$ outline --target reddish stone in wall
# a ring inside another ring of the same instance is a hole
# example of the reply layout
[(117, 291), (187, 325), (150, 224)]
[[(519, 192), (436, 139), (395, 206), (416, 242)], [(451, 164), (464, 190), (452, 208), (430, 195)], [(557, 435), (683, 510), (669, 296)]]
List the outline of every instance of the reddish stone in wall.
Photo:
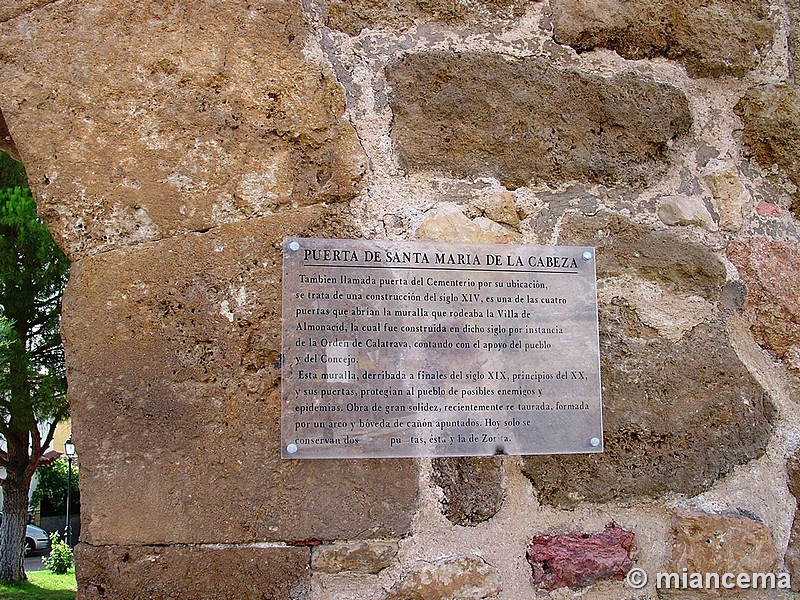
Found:
[(761, 345), (783, 360), (793, 369), (800, 370), (800, 275), (800, 245), (793, 241), (780, 241), (760, 236), (745, 242), (733, 242), (728, 248), (728, 257), (736, 267), (747, 289), (746, 305), (751, 319), (751, 330)]
[(526, 555), (528, 561), (532, 567), (534, 585), (545, 590), (553, 590), (560, 587), (582, 587), (603, 578), (622, 578), (631, 568), (633, 564), (630, 554), (634, 547), (634, 533), (623, 529), (611, 522), (599, 533), (571, 532), (565, 535), (542, 535), (534, 537)]

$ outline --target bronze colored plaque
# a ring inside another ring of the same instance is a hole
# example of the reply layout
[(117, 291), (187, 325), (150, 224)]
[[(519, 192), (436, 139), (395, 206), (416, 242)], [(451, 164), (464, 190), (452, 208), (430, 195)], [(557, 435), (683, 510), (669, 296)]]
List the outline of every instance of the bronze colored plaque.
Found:
[(283, 289), (282, 456), (286, 458), (342, 458), (574, 453), (602, 452), (602, 414), (594, 248), (460, 244), (294, 238), (284, 240)]

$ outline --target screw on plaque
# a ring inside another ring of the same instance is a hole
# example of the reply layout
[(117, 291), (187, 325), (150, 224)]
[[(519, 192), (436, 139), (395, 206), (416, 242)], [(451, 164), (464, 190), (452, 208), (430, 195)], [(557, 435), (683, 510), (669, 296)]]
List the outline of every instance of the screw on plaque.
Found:
[(587, 250), (583, 252), (582, 257), (583, 259), (587, 261), (591, 259), (592, 257), (592, 253), (589, 251)]
[(300, 245), (298, 242), (294, 241), (289, 244), (289, 246), (290, 250), (295, 251), (299, 250), (300, 249)]
[(287, 446), (287, 451), (289, 454), (293, 454), (297, 452), (298, 448), (296, 444), (292, 443), (288, 445)]
[(597, 447), (600, 445), (601, 441), (599, 438), (596, 437), (592, 437), (590, 441), (590, 445), (593, 447)]

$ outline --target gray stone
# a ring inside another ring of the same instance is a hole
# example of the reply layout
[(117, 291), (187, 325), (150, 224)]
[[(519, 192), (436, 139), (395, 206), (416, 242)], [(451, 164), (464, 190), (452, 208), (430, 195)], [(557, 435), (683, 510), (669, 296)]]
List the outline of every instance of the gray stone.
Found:
[(432, 460), (434, 473), (433, 480), (444, 492), (443, 506), (446, 517), (455, 525), (473, 526), (492, 518), (499, 510), (503, 501), (503, 474), (502, 459), (498, 457), (449, 457)]
[(668, 148), (671, 141), (690, 130), (691, 118), (685, 96), (678, 89), (629, 72), (606, 78), (557, 67), (545, 59), (532, 57), (512, 61), (496, 54), (429, 51), (404, 57), (389, 64), (385, 73), (392, 89), (389, 100), (394, 114), (392, 137), (401, 166), (410, 171), (437, 171), (464, 178), (495, 177), (509, 189), (535, 182), (556, 183), (571, 180), (609, 184), (643, 185), (663, 172), (669, 159)]
[(554, 37), (557, 42), (573, 46), (579, 53), (601, 47), (613, 50), (625, 58), (636, 60), (661, 56), (682, 62), (692, 77), (743, 76), (757, 66), (770, 49), (774, 32), (769, 13), (769, 3), (763, 0), (723, 1), (672, 0), (656, 4), (645, 0), (630, 0), (623, 2), (610, 2), (606, 0), (552, 0), (551, 5), (554, 17)]

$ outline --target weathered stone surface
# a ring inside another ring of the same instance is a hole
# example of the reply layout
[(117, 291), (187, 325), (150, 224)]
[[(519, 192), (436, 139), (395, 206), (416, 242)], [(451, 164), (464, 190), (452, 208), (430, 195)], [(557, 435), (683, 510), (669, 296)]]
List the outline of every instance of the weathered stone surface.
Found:
[(2, 112), (0, 110), (0, 151), (5, 152), (15, 159), (19, 161), (20, 157), (9, 131)]
[(698, 225), (710, 231), (715, 231), (717, 227), (702, 198), (695, 196), (676, 196), (665, 196), (660, 199), (657, 213), (662, 222), (668, 225)]
[(417, 23), (434, 20), (457, 26), (496, 27), (522, 16), (528, 6), (534, 4), (536, 0), (391, 0), (387, 1), (365, 0), (324, 0), (327, 11), (327, 26), (355, 35), (365, 28), (373, 29), (387, 27), (398, 29), (407, 28)]
[(238, 600), (248, 598), (271, 598), (285, 600), (302, 600), (309, 585), (309, 548), (269, 548), (235, 547), (218, 548), (175, 546), (170, 547), (148, 546), (95, 546), (81, 544), (76, 547), (76, 566), (79, 589), (78, 597), (82, 599), (111, 598), (115, 600), (130, 600), (206, 598)]
[(791, 78), (794, 83), (800, 82), (800, 0), (787, 0), (787, 5), (789, 17), (789, 22), (788, 41), (790, 56), (790, 70)]
[[(785, 556), (785, 562), (787, 570), (791, 575), (792, 581), (792, 589), (796, 591), (800, 591), (800, 510), (796, 509), (792, 524), (791, 534)], [(798, 506), (800, 506), (800, 456), (796, 453), (787, 459), (787, 472), (789, 489)]]
[[(705, 489), (735, 466), (762, 455), (770, 437), (774, 410), (765, 393), (736, 356), (723, 323), (714, 317), (693, 327), (674, 342), (661, 336), (656, 329), (646, 326), (623, 292), (603, 298), (600, 304), (601, 377), (604, 408), (604, 454), (549, 457), (530, 457), (523, 459), (523, 472), (531, 479), (541, 502), (569, 506), (584, 501), (603, 501), (664, 494), (670, 491), (692, 495)], [(724, 269), (713, 253), (699, 245), (689, 243), (669, 233), (653, 232), (618, 218), (601, 216), (593, 218), (565, 217), (559, 243), (596, 245), (599, 288), (607, 280), (625, 275), (656, 284), (666, 292), (687, 297), (694, 295), (709, 303), (718, 303), (725, 280)]]
[(720, 228), (729, 231), (738, 231), (742, 227), (744, 219), (752, 204), (752, 198), (745, 186), (735, 166), (724, 161), (711, 159), (701, 171), (701, 177), (711, 191), (715, 207), (720, 216)]
[(747, 289), (746, 307), (752, 318), (751, 330), (760, 344), (785, 361), (793, 369), (800, 370), (800, 244), (792, 241), (781, 241), (760, 237), (745, 242), (735, 241), (728, 248), (728, 257), (736, 267)]
[(597, 249), (597, 272), (600, 279), (622, 276), (634, 276), (657, 284), (666, 290), (678, 294), (698, 296), (710, 302), (717, 301), (726, 279), (725, 268), (715, 254), (700, 244), (687, 242), (671, 232), (658, 232), (635, 224), (619, 216), (601, 212), (596, 217), (584, 217), (573, 214), (565, 215), (560, 232), (559, 244), (594, 245)]
[(444, 492), (443, 506), (446, 517), (454, 524), (472, 527), (493, 517), (501, 507), (503, 500), (503, 476), (502, 459), (498, 457), (450, 457), (433, 459), (433, 480)]
[(268, 1), (253, 7), (243, 0), (215, 0), (186, 6), (150, 0), (138, 4), (135, 11), (124, 1), (91, 0), (77, 3), (54, 3), (0, 24), (0, 106), (26, 168), (43, 217), (70, 258), (185, 232), (271, 213), (285, 206), (345, 200), (355, 195), (364, 168), (362, 151), (352, 127), (343, 118), (343, 94), (332, 75), (309, 61), (302, 54), (310, 29), (299, 2)]
[(747, 0), (732, 2), (721, 0), (702, 2), (695, 0), (672, 0), (660, 3), (637, 0), (621, 2), (598, 0), (587, 2), (580, 0), (553, 0), (551, 4), (554, 15), (554, 39), (560, 43), (570, 45), (579, 52), (600, 48), (611, 49), (627, 59), (641, 59), (661, 56), (680, 61), (692, 77), (742, 76), (756, 67), (769, 50), (774, 33), (774, 27), (769, 16), (769, 3), (764, 0)]
[(445, 204), (427, 213), (423, 221), (416, 231), (416, 237), (421, 240), (450, 242), (457, 243), (510, 243), (519, 241), (520, 234), (486, 218), (481, 217), (471, 220), (455, 205)]
[(532, 568), (534, 585), (544, 590), (552, 590), (562, 587), (580, 588), (599, 580), (608, 578), (621, 579), (633, 566), (631, 555), (635, 545), (633, 532), (622, 529), (614, 523), (608, 523), (601, 533), (586, 533), (574, 531), (564, 535), (538, 535), (533, 538), (526, 554), (527, 559)]
[(470, 556), (462, 556), (443, 559), (432, 563), (421, 561), (416, 564), (388, 594), (384, 600), (481, 600), (495, 597), (503, 590), (494, 568), (479, 558)]
[(769, 573), (774, 571), (778, 560), (777, 551), (769, 530), (766, 526), (747, 515), (733, 512), (721, 514), (704, 513), (699, 511), (683, 511), (675, 514), (672, 521), (673, 549), (667, 571), (680, 573), (684, 568), (693, 573)]
[(322, 572), (334, 574), (342, 572), (371, 573), (376, 573), (390, 565), (396, 556), (399, 548), (396, 540), (364, 540), (353, 542), (344, 542), (315, 546), (312, 551), (311, 560), (312, 569)]
[(484, 199), (479, 204), (482, 208), (486, 217), (496, 222), (506, 224), (513, 227), (519, 226), (520, 220), (515, 203), (513, 193), (505, 191), (492, 195)]
[[(800, 88), (788, 85), (765, 85), (750, 89), (733, 108), (744, 124), (743, 141), (758, 163), (768, 169), (775, 166), (785, 171), (788, 177), (796, 186), (800, 187)], [(800, 193), (795, 193), (792, 210), (796, 217), (800, 218)]]
[(656, 283), (647, 281), (635, 276), (623, 275), (604, 278), (598, 288), (598, 298), (601, 303), (612, 304), (619, 298), (624, 298), (627, 306), (633, 311), (644, 326), (654, 329), (661, 337), (673, 342), (678, 342), (697, 325), (707, 322), (714, 317), (716, 310), (715, 305), (699, 296), (680, 294), (666, 290)]
[(544, 58), (532, 57), (511, 61), (491, 53), (453, 53), (434, 51), (407, 55), (389, 64), (385, 73), (392, 89), (389, 98), (394, 114), (392, 137), (401, 166), (411, 171), (441, 171), (460, 177), (494, 176), (511, 189), (533, 182), (558, 183), (569, 180), (640, 185), (662, 172), (668, 159), (668, 143), (689, 129), (691, 118), (685, 96), (678, 89), (630, 72), (606, 78), (558, 68)]
[(280, 241), (284, 236), (326, 232), (330, 212), (314, 207), (214, 229), (204, 234), (187, 234), (138, 248), (128, 248), (89, 257), (74, 264), (64, 304), (63, 327), (70, 387), (74, 438), (81, 452), (83, 516), (82, 540), (94, 544), (147, 544), (325, 540), (403, 536), (408, 533), (416, 502), (417, 472), (411, 460), (283, 461), (279, 453), (281, 322), (280, 316), (281, 270)]

